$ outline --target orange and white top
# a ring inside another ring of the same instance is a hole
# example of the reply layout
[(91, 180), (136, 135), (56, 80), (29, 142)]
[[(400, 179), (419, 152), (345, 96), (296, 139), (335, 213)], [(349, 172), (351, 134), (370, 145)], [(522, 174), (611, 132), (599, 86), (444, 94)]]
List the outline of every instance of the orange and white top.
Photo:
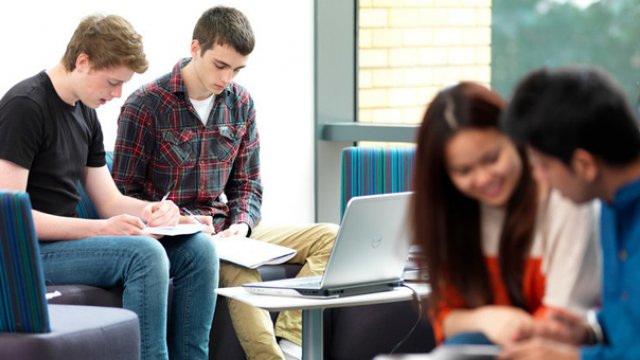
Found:
[[(550, 308), (562, 309), (584, 316), (588, 309), (592, 308), (598, 303), (601, 287), (601, 267), (598, 218), (599, 209), (597, 201), (579, 206), (561, 196), (559, 192), (552, 190), (547, 198), (540, 200), (533, 241), (523, 274), (523, 291), (535, 317), (543, 316), (546, 310)], [(506, 210), (482, 205), (481, 210), (481, 220), (483, 249), (494, 296), (494, 305), (511, 305), (505, 286), (500, 275), (498, 257), (499, 241)], [(457, 308), (468, 308), (454, 289), (444, 289), (445, 298), (440, 305), (438, 315), (432, 322), (437, 341), (443, 340), (442, 323), (450, 311)]]

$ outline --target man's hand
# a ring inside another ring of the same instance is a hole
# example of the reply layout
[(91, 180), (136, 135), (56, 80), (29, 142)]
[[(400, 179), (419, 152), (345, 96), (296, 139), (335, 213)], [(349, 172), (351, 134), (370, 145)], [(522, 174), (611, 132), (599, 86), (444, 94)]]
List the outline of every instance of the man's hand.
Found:
[(494, 343), (500, 345), (504, 345), (518, 340), (531, 333), (534, 323), (532, 316), (523, 310), (514, 307), (506, 306), (485, 306), (477, 310), (477, 323), (480, 324), (483, 333)]
[(243, 223), (235, 223), (237, 224), (233, 224), (228, 228), (220, 233), (219, 235), (223, 237), (238, 236), (245, 237), (247, 236), (249, 231), (249, 227), (247, 224)]
[(180, 212), (178, 207), (170, 200), (165, 200), (165, 201), (149, 203), (143, 210), (143, 216), (146, 221), (148, 226), (173, 226), (177, 225), (180, 219)]
[(551, 340), (542, 338), (533, 338), (535, 339), (528, 340), (510, 345), (505, 346), (503, 351), (498, 358), (500, 360), (527, 360), (531, 359), (558, 360), (579, 360), (579, 355), (578, 348), (571, 345), (565, 344)]
[(141, 231), (145, 226), (142, 220), (134, 216), (123, 214), (124, 215), (119, 215), (103, 220), (99, 220), (100, 226), (97, 227), (97, 236), (117, 236), (140, 235), (149, 235)]
[(211, 235), (215, 234), (215, 229), (213, 225), (211, 216), (197, 215), (192, 216), (181, 216), (179, 222), (179, 223), (184, 224), (191, 224), (198, 223), (197, 219), (202, 223), (206, 225), (206, 228), (201, 231)]
[(549, 339), (574, 345), (578, 345), (586, 343), (590, 339), (591, 330), (585, 319), (566, 311), (556, 310), (550, 310), (545, 318), (537, 321), (536, 322), (531, 337), (543, 337)]

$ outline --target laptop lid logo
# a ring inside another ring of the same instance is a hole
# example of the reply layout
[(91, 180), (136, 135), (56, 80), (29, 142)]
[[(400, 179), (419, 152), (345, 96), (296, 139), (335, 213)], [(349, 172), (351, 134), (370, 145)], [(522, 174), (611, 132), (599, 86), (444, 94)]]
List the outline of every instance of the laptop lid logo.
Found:
[(374, 235), (371, 242), (372, 248), (378, 248), (381, 244), (383, 239), (382, 235), (378, 233)]

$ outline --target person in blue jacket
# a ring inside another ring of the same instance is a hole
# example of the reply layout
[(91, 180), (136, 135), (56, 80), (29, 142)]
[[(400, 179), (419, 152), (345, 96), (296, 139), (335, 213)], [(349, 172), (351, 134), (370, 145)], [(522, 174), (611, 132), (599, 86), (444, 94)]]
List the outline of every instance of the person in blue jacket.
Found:
[(499, 358), (506, 359), (640, 359), (640, 242), (640, 133), (634, 113), (618, 84), (603, 71), (592, 67), (571, 66), (553, 69), (544, 68), (531, 72), (517, 86), (503, 119), (503, 125), (507, 133), (516, 141), (526, 145), (533, 164), (546, 179), (565, 196), (580, 204), (598, 197), (601, 201), (601, 238), (603, 253), (603, 286), (601, 306), (595, 317), (589, 322), (558, 314), (538, 324), (528, 339), (506, 346)]

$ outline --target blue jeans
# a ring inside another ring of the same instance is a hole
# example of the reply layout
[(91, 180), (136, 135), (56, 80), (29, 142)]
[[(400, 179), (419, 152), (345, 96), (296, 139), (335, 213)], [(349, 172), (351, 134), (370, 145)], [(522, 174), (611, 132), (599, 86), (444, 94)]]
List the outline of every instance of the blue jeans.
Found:
[[(117, 286), (123, 286), (123, 307), (133, 311), (139, 316), (140, 326), (142, 359), (201, 359), (207, 359), (209, 336), (216, 299), (215, 290), (218, 283), (219, 260), (214, 245), (207, 234), (199, 233), (192, 235), (166, 237), (160, 240), (141, 236), (106, 236), (67, 241), (53, 241), (39, 242), (46, 285), (81, 284), (107, 288)], [(170, 317), (168, 321), (168, 290), (171, 277), (174, 287)], [(167, 324), (171, 325), (167, 332)]]

